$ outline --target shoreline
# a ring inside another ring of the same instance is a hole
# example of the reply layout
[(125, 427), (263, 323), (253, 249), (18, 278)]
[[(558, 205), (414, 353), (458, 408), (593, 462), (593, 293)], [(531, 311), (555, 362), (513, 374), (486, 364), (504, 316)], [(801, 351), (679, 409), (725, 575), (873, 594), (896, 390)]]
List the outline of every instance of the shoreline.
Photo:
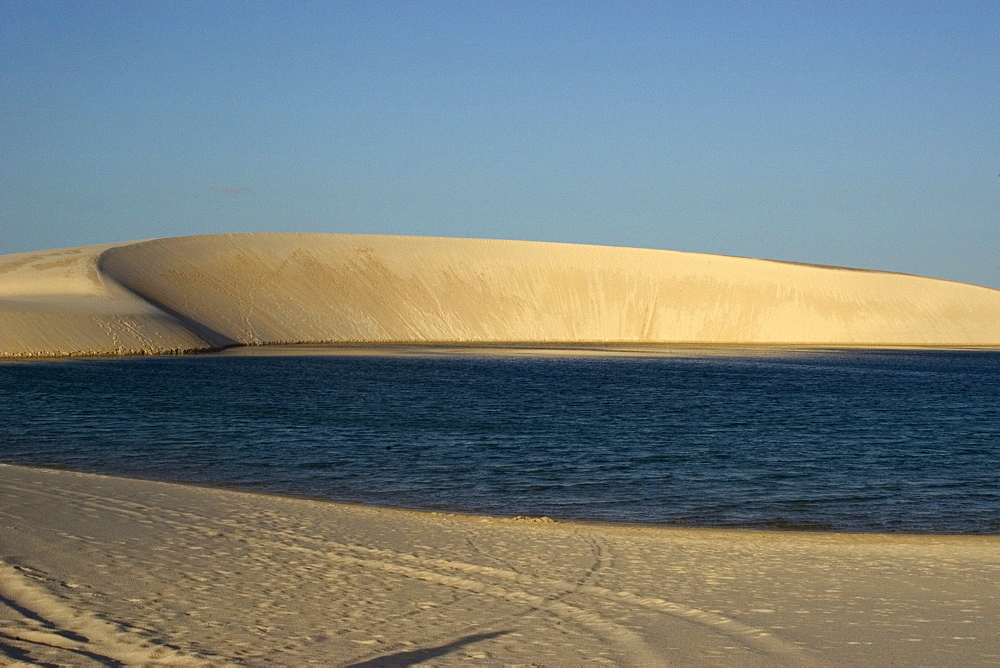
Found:
[(331, 499), (323, 497), (264, 491), (215, 483), (163, 480), (138, 476), (83, 471), (67, 467), (26, 465), (0, 461), (0, 477), (4, 468), (123, 481), (206, 491), (309, 503), (332, 506), (347, 511), (371, 511), (375, 513), (395, 513), (425, 517), (445, 517), (480, 522), (503, 522), (541, 524), (557, 524), (565, 526), (591, 527), (601, 530), (625, 530), (685, 533), (689, 532), (716, 533), (723, 539), (733, 535), (758, 534), (762, 537), (773, 535), (799, 535), (815, 537), (832, 536), (855, 537), (860, 540), (870, 538), (880, 541), (911, 538), (919, 541), (923, 539), (980, 539), (987, 542), (996, 542), (1000, 548), (1000, 534), (908, 532), (842, 531), (818, 529), (778, 529), (717, 525), (691, 525), (587, 519), (563, 519), (544, 516), (536, 516), (480, 513), (475, 511), (382, 505)]
[(531, 357), (561, 356), (570, 357), (586, 356), (599, 357), (655, 357), (752, 356), (828, 352), (924, 351), (933, 352), (1000, 352), (1000, 344), (928, 344), (784, 343), (680, 342), (644, 342), (628, 341), (612, 342), (532, 341), (492, 342), (470, 341), (386, 341), (330, 342), (312, 341), (287, 343), (235, 344), (223, 347), (154, 352), (96, 353), (68, 353), (0, 355), (0, 363), (9, 362), (109, 359), (140, 359), (208, 356), (383, 356), (387, 357), (420, 356), (430, 357), (512, 355)]
[(506, 513), (495, 514), (458, 508), (422, 506), (386, 505), (333, 498), (315, 494), (275, 491), (237, 483), (228, 484), (220, 481), (202, 482), (195, 480), (163, 479), (123, 473), (79, 469), (62, 465), (25, 464), (0, 460), (0, 468), (9, 467), (111, 478), (241, 494), (257, 495), (269, 498), (290, 499), (340, 506), (350, 509), (371, 509), (379, 511), (413, 513), (425, 515), (464, 517), (493, 521), (524, 521), (605, 527), (610, 529), (625, 528), (689, 531), (752, 532), (783, 534), (810, 534), (819, 535), (891, 537), (943, 537), (974, 537), (1000, 540), (1000, 533), (984, 533), (945, 531), (889, 531), (824, 528), (788, 523), (787, 527), (776, 521), (773, 527), (763, 522), (756, 525), (720, 524), (692, 524), (646, 521), (601, 519), (581, 517), (568, 517)]
[(269, 665), (319, 661), (334, 665), (601, 663), (609, 665), (795, 665), (885, 663), (947, 665), (1000, 663), (1000, 642), (992, 626), (1000, 611), (1000, 537), (975, 535), (859, 534), (551, 522), (384, 508), (0, 464), (0, 659), (78, 664), (106, 660), (136, 663)]

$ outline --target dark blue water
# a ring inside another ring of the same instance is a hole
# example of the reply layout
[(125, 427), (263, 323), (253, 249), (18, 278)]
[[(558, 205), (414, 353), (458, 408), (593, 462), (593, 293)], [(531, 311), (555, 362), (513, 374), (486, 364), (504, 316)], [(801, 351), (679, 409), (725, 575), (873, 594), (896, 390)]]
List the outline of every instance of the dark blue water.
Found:
[(665, 357), (371, 356), (208, 356), (108, 359), (0, 364), (0, 460), (393, 506), (668, 524), (905, 532), (1000, 533), (1000, 352), (882, 351), (789, 351), (768, 355)]

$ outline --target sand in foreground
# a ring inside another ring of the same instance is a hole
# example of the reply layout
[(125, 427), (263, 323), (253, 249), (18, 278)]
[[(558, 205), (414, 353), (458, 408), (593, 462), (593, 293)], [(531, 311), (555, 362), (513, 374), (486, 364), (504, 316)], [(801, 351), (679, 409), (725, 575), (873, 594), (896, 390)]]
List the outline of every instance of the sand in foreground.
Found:
[(1000, 665), (1000, 641), (994, 624), (1000, 616), (1000, 537), (922, 537), (670, 529), (557, 523), (395, 511), (89, 475), (0, 465), (0, 663), (128, 663), (296, 665), (314, 661), (330, 665), (495, 664), (729, 665), (820, 664)]

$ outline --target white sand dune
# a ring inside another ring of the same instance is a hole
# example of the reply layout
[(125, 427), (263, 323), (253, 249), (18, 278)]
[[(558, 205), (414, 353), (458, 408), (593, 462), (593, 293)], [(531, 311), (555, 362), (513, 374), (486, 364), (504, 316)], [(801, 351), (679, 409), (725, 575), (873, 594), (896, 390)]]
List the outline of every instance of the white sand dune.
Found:
[(211, 348), (214, 344), (193, 334), (189, 327), (103, 274), (98, 265), (101, 254), (112, 246), (102, 245), (50, 251), (0, 256), (0, 357), (11, 357), (171, 353)]
[(895, 536), (676, 529), (543, 522), (388, 510), (0, 465), (0, 665), (21, 661), (63, 665), (149, 664), (390, 666), (419, 665), (621, 665), (625, 666), (904, 665), (991, 665), (1000, 660), (1000, 537)]
[(1000, 346), (1000, 290), (902, 274), (668, 251), (515, 241), (329, 234), (237, 234), (186, 237), (0, 256), (0, 356), (167, 353), (229, 346), (308, 342), (650, 342), (673, 343), (978, 346)]

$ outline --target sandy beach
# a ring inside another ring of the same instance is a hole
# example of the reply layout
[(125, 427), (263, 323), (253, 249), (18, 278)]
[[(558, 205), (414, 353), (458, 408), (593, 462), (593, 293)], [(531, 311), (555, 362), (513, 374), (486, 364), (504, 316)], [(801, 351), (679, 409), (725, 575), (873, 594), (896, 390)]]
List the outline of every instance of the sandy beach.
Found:
[(0, 663), (226, 665), (521, 665), (1000, 665), (1000, 642), (994, 624), (1000, 613), (1000, 537), (879, 535), (689, 529), (584, 524), (379, 509), (0, 464)]

